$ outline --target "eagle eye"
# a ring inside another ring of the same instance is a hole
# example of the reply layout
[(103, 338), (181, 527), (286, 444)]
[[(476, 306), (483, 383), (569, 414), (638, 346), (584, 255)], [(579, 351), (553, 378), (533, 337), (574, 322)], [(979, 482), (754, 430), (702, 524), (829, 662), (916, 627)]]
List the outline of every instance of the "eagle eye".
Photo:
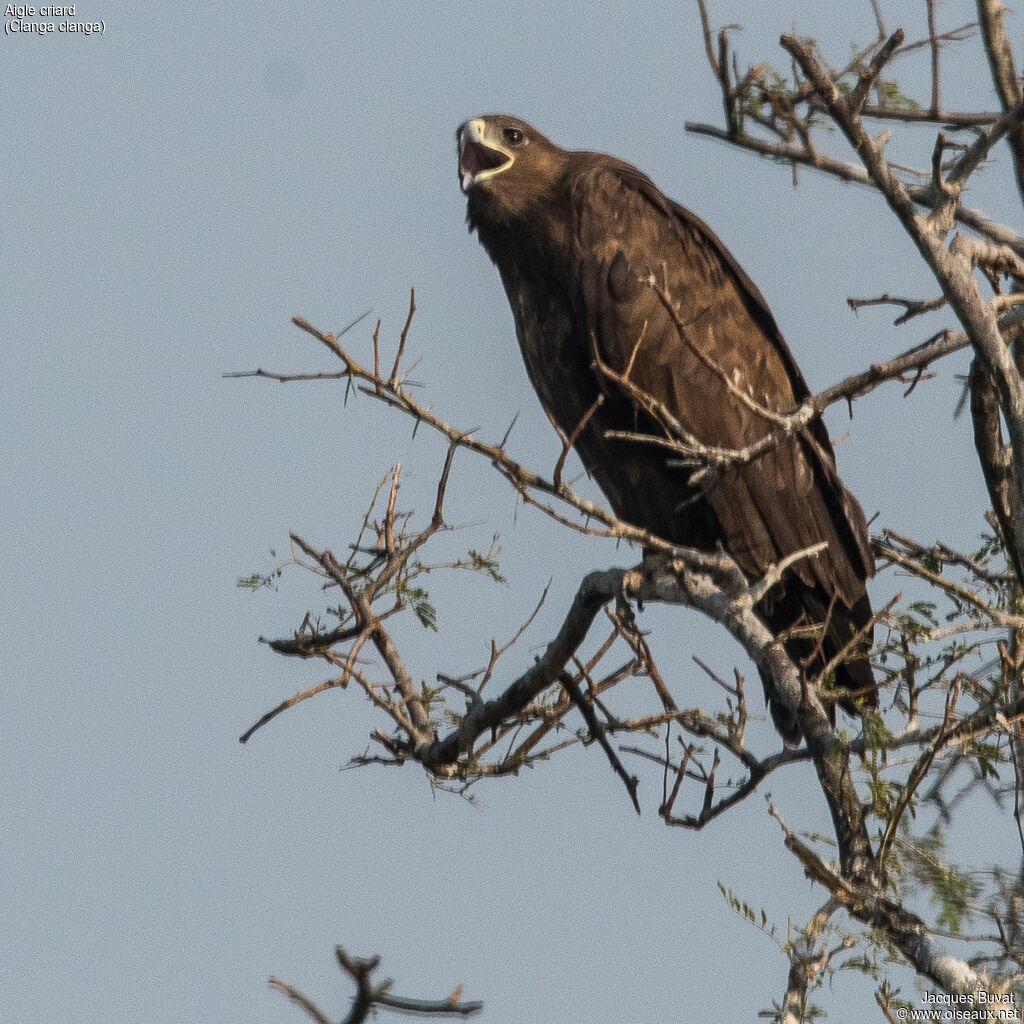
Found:
[(504, 128), (502, 133), (504, 141), (511, 146), (519, 146), (524, 140), (524, 132), (517, 128)]

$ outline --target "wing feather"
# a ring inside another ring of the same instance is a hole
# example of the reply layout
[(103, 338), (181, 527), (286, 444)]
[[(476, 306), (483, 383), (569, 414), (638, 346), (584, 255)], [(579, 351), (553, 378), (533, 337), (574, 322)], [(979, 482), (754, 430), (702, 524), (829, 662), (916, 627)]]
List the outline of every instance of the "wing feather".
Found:
[[(646, 176), (617, 160), (588, 155), (571, 189), (580, 315), (602, 360), (660, 403), (685, 429), (705, 444), (734, 449), (756, 442), (773, 428), (754, 406), (782, 413), (793, 411), (810, 392), (762, 296), (709, 228), (697, 217), (665, 198)], [(750, 465), (729, 472), (708, 487), (706, 497), (719, 522), (726, 547), (749, 575), (759, 575), (782, 556), (823, 541), (829, 543), (826, 554), (798, 566), (799, 577), (852, 607), (861, 596), (872, 565), (863, 513), (839, 481), (825, 426), (817, 419), (811, 427), (786, 440)]]

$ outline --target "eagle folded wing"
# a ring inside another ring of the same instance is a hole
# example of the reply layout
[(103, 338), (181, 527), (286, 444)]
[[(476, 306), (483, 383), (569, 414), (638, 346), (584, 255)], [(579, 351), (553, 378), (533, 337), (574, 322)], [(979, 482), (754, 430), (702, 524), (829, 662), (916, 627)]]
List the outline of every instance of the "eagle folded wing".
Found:
[[(645, 177), (609, 158), (575, 182), (573, 206), (581, 304), (599, 356), (615, 374), (626, 377), (636, 405), (647, 395), (688, 433), (706, 446), (738, 450), (759, 440), (778, 426), (769, 413), (791, 413), (810, 393), (762, 298), (707, 227), (687, 211), (665, 199)], [(782, 557), (824, 541), (828, 550), (797, 565), (796, 570), (804, 582), (833, 591), (851, 608), (861, 594), (870, 563), (863, 515), (839, 482), (827, 436), (818, 420), (815, 427), (785, 438), (755, 461), (710, 478), (705, 492), (724, 533), (724, 544), (749, 576), (758, 576)], [(639, 418), (645, 427), (671, 436), (673, 432), (649, 416)], [(605, 373), (604, 387), (624, 387)]]

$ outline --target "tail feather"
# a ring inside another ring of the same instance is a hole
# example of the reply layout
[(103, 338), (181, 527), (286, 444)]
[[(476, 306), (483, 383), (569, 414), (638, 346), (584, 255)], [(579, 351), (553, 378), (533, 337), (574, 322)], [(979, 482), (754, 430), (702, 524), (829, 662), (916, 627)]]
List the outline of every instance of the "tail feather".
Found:
[[(877, 688), (869, 658), (873, 636), (870, 602), (865, 592), (850, 609), (838, 600), (829, 601), (824, 593), (799, 582), (790, 584), (760, 606), (760, 615), (776, 634), (810, 626), (824, 626), (824, 635), (792, 637), (785, 641), (785, 650), (806, 679), (821, 673), (829, 663), (846, 650), (845, 659), (834, 668), (834, 683), (837, 688), (856, 694), (855, 698), (839, 700), (840, 707), (851, 715), (858, 716), (861, 707), (876, 708), (878, 704)], [(803, 738), (797, 718), (776, 698), (771, 680), (761, 672), (767, 704), (776, 728), (786, 746), (797, 747)], [(828, 705), (833, 726), (835, 722), (834, 703)]]

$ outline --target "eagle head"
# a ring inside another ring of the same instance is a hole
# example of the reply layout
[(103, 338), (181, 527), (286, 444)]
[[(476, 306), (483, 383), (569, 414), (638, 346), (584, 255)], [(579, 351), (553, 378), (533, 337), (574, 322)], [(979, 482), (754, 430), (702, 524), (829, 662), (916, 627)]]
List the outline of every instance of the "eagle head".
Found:
[(507, 223), (528, 213), (531, 207), (550, 198), (564, 173), (568, 153), (552, 143), (525, 121), (506, 114), (491, 114), (469, 119), (457, 130), (459, 179), (462, 191), (467, 195), (469, 219), (472, 228), (482, 221)]

